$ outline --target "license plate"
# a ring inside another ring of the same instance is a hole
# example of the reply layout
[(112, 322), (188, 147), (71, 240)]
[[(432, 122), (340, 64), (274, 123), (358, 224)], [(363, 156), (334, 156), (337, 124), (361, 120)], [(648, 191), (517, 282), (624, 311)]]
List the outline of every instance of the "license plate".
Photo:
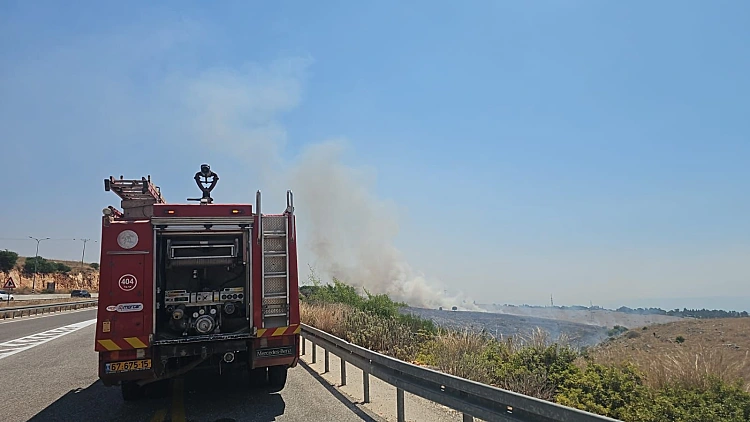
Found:
[(256, 352), (256, 357), (273, 357), (282, 356), (293, 355), (295, 350), (293, 346), (285, 346), (287, 347), (282, 347), (262, 349), (258, 349)]
[(105, 373), (114, 373), (134, 371), (139, 371), (151, 369), (151, 359), (143, 359), (141, 360), (136, 360), (117, 362), (113, 362), (105, 364)]

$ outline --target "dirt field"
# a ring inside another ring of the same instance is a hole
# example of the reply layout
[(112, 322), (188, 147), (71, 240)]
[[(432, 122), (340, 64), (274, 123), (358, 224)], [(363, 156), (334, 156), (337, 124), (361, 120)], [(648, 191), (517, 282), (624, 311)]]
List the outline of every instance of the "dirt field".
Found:
[(617, 338), (606, 342), (593, 349), (592, 354), (598, 361), (612, 363), (628, 360), (635, 363), (649, 375), (649, 381), (658, 385), (669, 379), (678, 379), (687, 382), (699, 382), (700, 374), (713, 373), (727, 380), (740, 378), (745, 381), (746, 387), (750, 392), (750, 318), (701, 319), (686, 319), (676, 322), (645, 327), (635, 327)]

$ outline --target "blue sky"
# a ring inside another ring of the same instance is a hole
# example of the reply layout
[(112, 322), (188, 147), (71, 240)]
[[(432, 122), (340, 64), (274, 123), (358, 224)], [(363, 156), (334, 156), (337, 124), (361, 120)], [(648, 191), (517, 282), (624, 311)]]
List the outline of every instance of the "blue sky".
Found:
[[(306, 239), (302, 268), (311, 263), (324, 272), (416, 298), (425, 287), (482, 302), (547, 304), (551, 293), (556, 303), (676, 307), (705, 306), (748, 309), (749, 220), (750, 96), (750, 4), (741, 1), (583, 2), (391, 2), (163, 2), (156, 7), (148, 2), (79, 2), (74, 8), (59, 2), (5, 2), (0, 5), (0, 136), (5, 176), (0, 224), (0, 246), (33, 255), (36, 242), (18, 239), (34, 236), (58, 239), (42, 243), (41, 256), (80, 260), (81, 243), (66, 239), (99, 236), (100, 209), (120, 201), (102, 188), (108, 175), (136, 177), (150, 173), (171, 203), (197, 194), (190, 176), (206, 161), (222, 178), (213, 195), (219, 201), (254, 201), (254, 190), (263, 188), (266, 212), (282, 211), (285, 188), (296, 190), (301, 238)], [(99, 245), (88, 243), (86, 261), (97, 259)]]

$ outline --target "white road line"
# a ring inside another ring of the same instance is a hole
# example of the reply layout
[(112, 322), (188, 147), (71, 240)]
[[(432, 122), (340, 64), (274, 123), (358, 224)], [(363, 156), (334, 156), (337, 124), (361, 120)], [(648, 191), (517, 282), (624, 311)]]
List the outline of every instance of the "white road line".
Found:
[[(99, 307), (95, 306), (92, 306), (94, 307), (82, 308), (83, 309), (65, 311), (46, 314), (42, 315), (32, 316), (27, 316), (16, 318), (8, 319), (4, 321), (0, 319), (0, 325), (13, 323), (14, 322), (19, 322), (49, 317), (56, 316), (64, 315), (73, 313), (89, 311), (90, 310), (95, 310)], [(2, 311), (1, 307), (0, 311)]]
[(95, 323), (97, 319), (91, 319), (62, 327), (59, 327), (54, 329), (5, 342), (0, 344), (0, 359), (4, 358), (29, 349), (83, 328)]

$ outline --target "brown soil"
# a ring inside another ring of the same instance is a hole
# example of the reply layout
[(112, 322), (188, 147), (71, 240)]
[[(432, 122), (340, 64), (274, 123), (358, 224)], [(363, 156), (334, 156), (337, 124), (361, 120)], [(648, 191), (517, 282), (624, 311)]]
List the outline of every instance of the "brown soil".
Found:
[(625, 361), (633, 362), (647, 374), (650, 383), (658, 386), (670, 381), (677, 381), (690, 384), (701, 383), (704, 375), (710, 373), (729, 381), (740, 379), (744, 381), (746, 389), (750, 390), (750, 318), (723, 318), (719, 319), (686, 319), (676, 322), (633, 328), (614, 339), (605, 342), (591, 350), (596, 360), (605, 363), (615, 363)]

